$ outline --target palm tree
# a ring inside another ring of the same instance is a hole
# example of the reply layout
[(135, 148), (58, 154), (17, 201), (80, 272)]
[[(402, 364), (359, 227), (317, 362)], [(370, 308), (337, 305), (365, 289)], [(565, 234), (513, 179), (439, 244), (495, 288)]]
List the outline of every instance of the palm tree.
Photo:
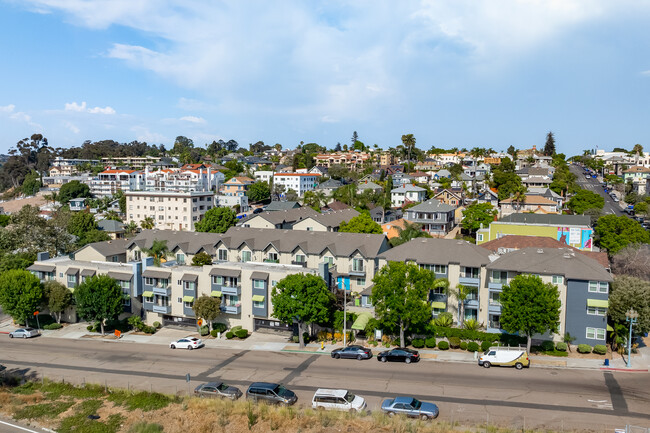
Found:
[(521, 206), (521, 202), (525, 202), (526, 198), (526, 194), (525, 196), (526, 191), (524, 187), (521, 187), (516, 190), (513, 195), (513, 202), (517, 204), (517, 211), (519, 211)]
[(144, 220), (141, 221), (140, 224), (143, 229), (153, 229), (155, 224), (153, 217), (147, 216), (149, 217), (145, 217)]
[(459, 323), (464, 323), (464, 309), (465, 303), (468, 297), (469, 297), (473, 290), (472, 288), (461, 284), (457, 284), (456, 289), (452, 290), (452, 294), (456, 297), (459, 303)]
[[(404, 145), (408, 152), (407, 164), (409, 164), (409, 169), (410, 167), (411, 153), (413, 147), (415, 147), (416, 140), (413, 134), (405, 134), (407, 135), (402, 135), (401, 139)], [(407, 169), (407, 173), (411, 170)]]
[(147, 249), (148, 248), (142, 248), (143, 252), (154, 259), (154, 266), (160, 266), (162, 262), (167, 257), (174, 255), (169, 251), (166, 240), (159, 240), (155, 239), (151, 247)]
[(431, 238), (430, 234), (422, 230), (422, 225), (415, 223), (410, 223), (405, 221), (404, 228), (398, 228), (399, 236), (391, 240), (391, 245), (394, 247), (400, 245), (409, 241), (416, 238), (423, 237)]
[(125, 231), (130, 234), (134, 234), (138, 229), (138, 226), (136, 222), (134, 221), (130, 221), (129, 223), (125, 225)]
[(315, 202), (317, 207), (321, 208), (321, 207), (326, 205), (328, 200), (328, 199), (324, 191), (320, 190), (314, 192), (314, 194), (313, 198)]

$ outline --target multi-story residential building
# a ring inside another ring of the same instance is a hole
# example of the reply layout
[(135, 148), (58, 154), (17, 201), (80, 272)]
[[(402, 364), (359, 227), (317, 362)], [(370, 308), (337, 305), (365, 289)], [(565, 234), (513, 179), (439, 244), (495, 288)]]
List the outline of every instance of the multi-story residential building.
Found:
[(379, 162), (381, 166), (389, 165), (393, 165), (397, 163), (398, 161), (396, 156), (391, 153), (387, 151), (381, 153), (379, 158)]
[(590, 217), (578, 215), (539, 214), (521, 213), (514, 213), (491, 223), (489, 227), (477, 230), (477, 245), (508, 235), (524, 235), (549, 237), (581, 250), (592, 250), (593, 242), (593, 230), (590, 226)]
[(460, 206), (463, 202), (463, 189), (441, 189), (435, 193), (434, 198), (438, 200), (442, 203), (455, 207)]
[(342, 165), (353, 170), (363, 166), (363, 164), (371, 158), (370, 153), (360, 152), (350, 152), (346, 153), (341, 153), (319, 154), (314, 157), (315, 163), (317, 165), (324, 166), (329, 168), (333, 165)]
[(241, 220), (238, 224), (243, 227), (273, 229), (292, 229), (295, 224), (307, 218), (320, 214), (310, 207), (298, 207), (281, 211), (268, 211), (252, 215), (246, 219)]
[(633, 181), (642, 180), (645, 184), (645, 179), (650, 178), (650, 168), (642, 166), (633, 166), (623, 171), (623, 178), (626, 183), (629, 181)]
[(59, 156), (54, 158), (51, 162), (51, 168), (48, 174), (53, 177), (66, 176), (72, 176), (78, 173), (78, 167), (83, 164), (96, 164), (100, 161), (95, 160), (85, 159), (72, 159), (64, 158)]
[(381, 193), (383, 189), (381, 186), (372, 181), (368, 180), (364, 181), (359, 181), (357, 185), (357, 190), (359, 193), (363, 193), (364, 191), (369, 190), (374, 193)]
[(188, 167), (164, 169), (150, 172), (148, 166), (145, 170), (145, 188), (150, 191), (218, 191), (225, 178), (224, 174), (218, 171), (213, 171), (211, 167), (202, 167), (198, 168)]
[(90, 182), (90, 190), (93, 195), (97, 197), (105, 197), (114, 195), (117, 191), (121, 191), (125, 192), (129, 191), (144, 190), (144, 174), (136, 170), (109, 169), (97, 174), (99, 175)]
[(248, 177), (242, 176), (234, 177), (230, 179), (224, 183), (221, 189), (221, 195), (230, 196), (245, 196), (249, 186), (255, 182), (254, 180)]
[(275, 173), (273, 177), (273, 185), (280, 185), (284, 186), (284, 191), (286, 192), (292, 189), (301, 197), (306, 193), (304, 192), (314, 190), (318, 185), (318, 181), (321, 175), (310, 173)]
[(214, 193), (194, 191), (186, 192), (162, 191), (133, 191), (126, 193), (126, 223), (134, 222), (139, 225), (145, 218), (150, 217), (154, 219), (155, 228), (193, 231), (195, 223), (201, 220), (206, 212), (214, 207)]
[(426, 197), (426, 189), (416, 186), (409, 184), (407, 184), (391, 190), (391, 202), (393, 207), (400, 207), (408, 202), (417, 203), (423, 201)]
[(147, 166), (159, 162), (162, 157), (144, 156), (142, 157), (105, 157), (101, 159), (101, 164), (105, 167), (109, 166), (112, 167), (128, 167), (135, 170), (142, 170)]
[(255, 181), (261, 181), (266, 182), (270, 185), (272, 182), (273, 174), (276, 172), (269, 170), (259, 170), (254, 172)]
[(292, 230), (320, 231), (333, 232), (338, 232), (341, 223), (348, 222), (353, 218), (359, 215), (359, 212), (351, 208), (342, 210), (322, 213), (317, 213), (293, 224)]
[(404, 218), (410, 222), (416, 223), (421, 225), (423, 230), (434, 236), (445, 236), (455, 225), (455, 212), (456, 206), (447, 205), (436, 199), (430, 199), (406, 210)]
[(526, 195), (522, 201), (518, 201), (513, 198), (504, 199), (499, 202), (501, 216), (505, 216), (519, 212), (522, 213), (547, 214), (559, 214), (560, 210), (556, 201), (537, 195)]

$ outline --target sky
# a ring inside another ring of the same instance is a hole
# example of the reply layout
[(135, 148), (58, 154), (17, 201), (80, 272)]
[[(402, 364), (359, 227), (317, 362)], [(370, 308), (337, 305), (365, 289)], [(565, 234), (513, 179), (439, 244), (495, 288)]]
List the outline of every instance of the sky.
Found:
[(555, 134), (557, 150), (573, 156), (587, 149), (631, 148), (637, 142), (650, 149), (650, 1), (640, 0), (530, 0), (314, 1), (28, 0), (0, 0), (0, 152), (4, 153), (21, 139), (41, 132), (53, 147), (79, 146), (86, 140), (144, 141), (171, 147), (176, 136), (189, 136), (198, 147), (219, 139), (236, 139), (243, 148), (258, 141), (287, 148), (312, 141), (332, 149), (338, 143), (349, 144), (354, 130), (366, 145), (388, 148), (401, 144), (401, 135), (413, 133), (419, 148), (484, 147), (497, 149), (543, 147), (548, 130)]

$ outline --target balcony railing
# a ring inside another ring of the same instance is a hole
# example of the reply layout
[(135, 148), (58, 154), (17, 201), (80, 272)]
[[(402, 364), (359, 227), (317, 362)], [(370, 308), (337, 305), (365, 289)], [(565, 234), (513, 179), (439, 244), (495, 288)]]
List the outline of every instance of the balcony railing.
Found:
[(360, 275), (364, 275), (366, 274), (366, 270), (364, 266), (360, 265), (362, 266), (352, 264), (352, 265), (349, 266), (349, 273), (352, 274)]
[(152, 307), (152, 311), (156, 313), (169, 314), (170, 314), (171, 310), (171, 306), (167, 306), (155, 305), (155, 303)]
[(221, 307), (221, 311), (226, 314), (230, 314), (237, 315), (241, 313), (241, 304), (236, 304), (238, 305), (222, 305)]
[(171, 287), (169, 286), (161, 287), (163, 286), (154, 286), (152, 289), (153, 293), (157, 295), (163, 296), (167, 296), (167, 297), (171, 296)]
[(498, 321), (491, 320), (489, 321), (488, 322), (488, 327), (494, 329), (501, 329), (500, 322)]
[(297, 265), (305, 267), (307, 266), (307, 262), (305, 261), (292, 261), (291, 264), (293, 265)]
[(478, 276), (474, 277), (469, 275), (461, 274), (459, 278), (459, 283), (465, 285), (479, 285), (480, 283), (480, 279)]
[(233, 286), (226, 285), (222, 285), (220, 286), (216, 286), (218, 290), (222, 292), (222, 294), (227, 295), (236, 296), (240, 296), (241, 292), (241, 285)]

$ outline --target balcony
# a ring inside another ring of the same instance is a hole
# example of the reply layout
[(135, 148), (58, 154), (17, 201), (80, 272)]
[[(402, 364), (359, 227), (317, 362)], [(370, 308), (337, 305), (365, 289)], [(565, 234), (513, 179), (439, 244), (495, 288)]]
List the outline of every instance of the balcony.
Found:
[(161, 287), (163, 286), (155, 286), (151, 289), (155, 295), (165, 296), (167, 297), (171, 296), (171, 287), (169, 286)]
[(470, 276), (465, 276), (465, 274), (461, 274), (459, 278), (459, 283), (463, 285), (478, 286), (480, 285), (480, 279), (478, 276), (474, 277)]
[(238, 305), (222, 305), (221, 307), (221, 311), (226, 314), (239, 315), (241, 312), (241, 304), (236, 304)]
[(218, 286), (217, 284), (216, 289), (216, 290), (221, 291), (223, 295), (240, 296), (241, 292), (241, 287), (240, 285), (234, 286), (228, 286), (224, 285)]
[(366, 273), (365, 267), (362, 264), (361, 266), (353, 264), (349, 266), (349, 274), (352, 275), (359, 275), (364, 276)]
[(501, 290), (504, 284), (506, 284), (506, 282), (501, 280), (490, 280), (488, 283), (488, 289), (490, 289)]
[(291, 261), (291, 264), (294, 265), (298, 265), (304, 267), (308, 266), (306, 261)]
[(155, 303), (152, 307), (152, 311), (156, 313), (166, 314), (170, 314), (171, 310), (171, 306), (167, 306), (155, 305)]
[(447, 295), (445, 294), (432, 293), (431, 297), (431, 301), (434, 302), (447, 302)]

